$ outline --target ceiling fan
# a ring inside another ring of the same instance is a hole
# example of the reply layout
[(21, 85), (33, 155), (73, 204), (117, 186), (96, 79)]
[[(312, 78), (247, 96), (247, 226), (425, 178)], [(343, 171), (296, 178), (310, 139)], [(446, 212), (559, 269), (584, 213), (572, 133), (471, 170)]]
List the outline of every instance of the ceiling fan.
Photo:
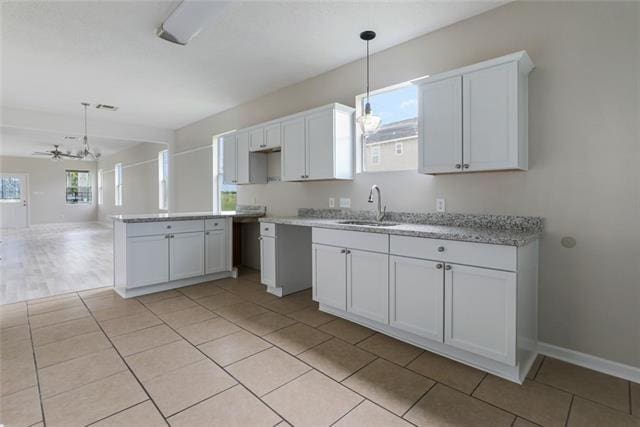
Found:
[(62, 160), (65, 158), (70, 158), (77, 159), (81, 156), (74, 155), (70, 152), (63, 152), (59, 150), (59, 145), (55, 144), (53, 150), (50, 150), (42, 152), (33, 152), (32, 155), (43, 155), (50, 156), (51, 160), (56, 161)]

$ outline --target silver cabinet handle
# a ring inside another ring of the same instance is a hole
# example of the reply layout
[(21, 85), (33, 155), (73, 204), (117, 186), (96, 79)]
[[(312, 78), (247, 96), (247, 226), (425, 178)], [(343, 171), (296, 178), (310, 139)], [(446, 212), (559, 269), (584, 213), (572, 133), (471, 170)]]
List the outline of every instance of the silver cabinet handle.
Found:
[(339, 252), (343, 253), (347, 253), (347, 250), (345, 249), (343, 249)]
[(460, 164), (456, 164), (455, 167), (457, 169), (461, 169), (462, 165)]
[(305, 175), (302, 175), (299, 177), (304, 178), (305, 178)]
[(168, 226), (165, 228), (170, 229), (172, 228), (171, 225), (166, 225)]
[(442, 246), (439, 246), (437, 249), (438, 252), (444, 252), (445, 250), (446, 249)]
[(469, 169), (470, 165), (468, 164), (463, 164), (463, 168), (465, 169)]
[(262, 237), (258, 237), (258, 240), (261, 241), (264, 239)]
[(210, 232), (208, 231), (204, 234), (209, 235), (210, 235)]
[(437, 269), (441, 269), (443, 268), (443, 264), (442, 263), (438, 263), (437, 265), (436, 263), (436, 267)]
[(452, 270), (452, 266), (450, 265), (446, 265), (445, 268), (445, 270), (450, 271), (448, 270)]
[(264, 229), (265, 231), (269, 231), (269, 227), (265, 227)]
[(169, 237), (169, 235), (167, 234), (163, 237), (166, 239), (170, 238)]
[(347, 249), (346, 252), (347, 254), (351, 254), (351, 251)]
[(172, 234), (171, 233), (170, 238), (174, 238), (176, 236)]
[(214, 226), (218, 226), (218, 223), (214, 223)]

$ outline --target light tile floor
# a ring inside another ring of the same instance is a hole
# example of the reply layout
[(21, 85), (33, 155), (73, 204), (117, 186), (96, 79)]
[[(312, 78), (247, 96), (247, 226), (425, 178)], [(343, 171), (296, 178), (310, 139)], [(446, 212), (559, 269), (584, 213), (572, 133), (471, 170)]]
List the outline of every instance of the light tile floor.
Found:
[(319, 426), (532, 426), (640, 426), (640, 387), (636, 384), (548, 358), (541, 358), (522, 387), (378, 334), (365, 328), (320, 312), (307, 291), (280, 299), (267, 294), (258, 282), (258, 272), (244, 270), (238, 280), (227, 279), (128, 300), (121, 299), (108, 287), (0, 306), (0, 423), (9, 426), (117, 426), (244, 426), (304, 425)]
[(54, 295), (112, 285), (113, 281), (112, 229), (105, 225), (97, 223), (71, 223), (35, 225), (25, 229), (0, 229), (0, 304), (4, 304)]

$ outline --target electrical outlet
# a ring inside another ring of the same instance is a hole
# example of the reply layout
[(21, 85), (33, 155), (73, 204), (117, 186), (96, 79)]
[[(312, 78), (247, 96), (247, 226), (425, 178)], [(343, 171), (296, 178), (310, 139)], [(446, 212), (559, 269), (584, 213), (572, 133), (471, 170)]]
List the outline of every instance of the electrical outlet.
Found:
[(351, 206), (351, 202), (350, 198), (340, 198), (339, 202), (340, 208), (350, 208)]
[(329, 208), (334, 208), (335, 206), (335, 198), (331, 197), (329, 199)]
[(446, 211), (446, 207), (445, 200), (444, 198), (437, 198), (436, 201), (436, 211), (439, 212), (444, 212)]

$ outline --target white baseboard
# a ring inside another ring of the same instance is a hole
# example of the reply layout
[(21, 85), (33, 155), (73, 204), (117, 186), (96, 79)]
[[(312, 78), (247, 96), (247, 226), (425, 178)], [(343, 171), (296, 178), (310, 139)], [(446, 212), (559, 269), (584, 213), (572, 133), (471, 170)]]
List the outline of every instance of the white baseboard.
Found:
[(538, 342), (538, 350), (540, 354), (551, 357), (596, 371), (617, 377), (634, 382), (640, 383), (640, 368), (612, 361), (595, 356), (546, 343)]

